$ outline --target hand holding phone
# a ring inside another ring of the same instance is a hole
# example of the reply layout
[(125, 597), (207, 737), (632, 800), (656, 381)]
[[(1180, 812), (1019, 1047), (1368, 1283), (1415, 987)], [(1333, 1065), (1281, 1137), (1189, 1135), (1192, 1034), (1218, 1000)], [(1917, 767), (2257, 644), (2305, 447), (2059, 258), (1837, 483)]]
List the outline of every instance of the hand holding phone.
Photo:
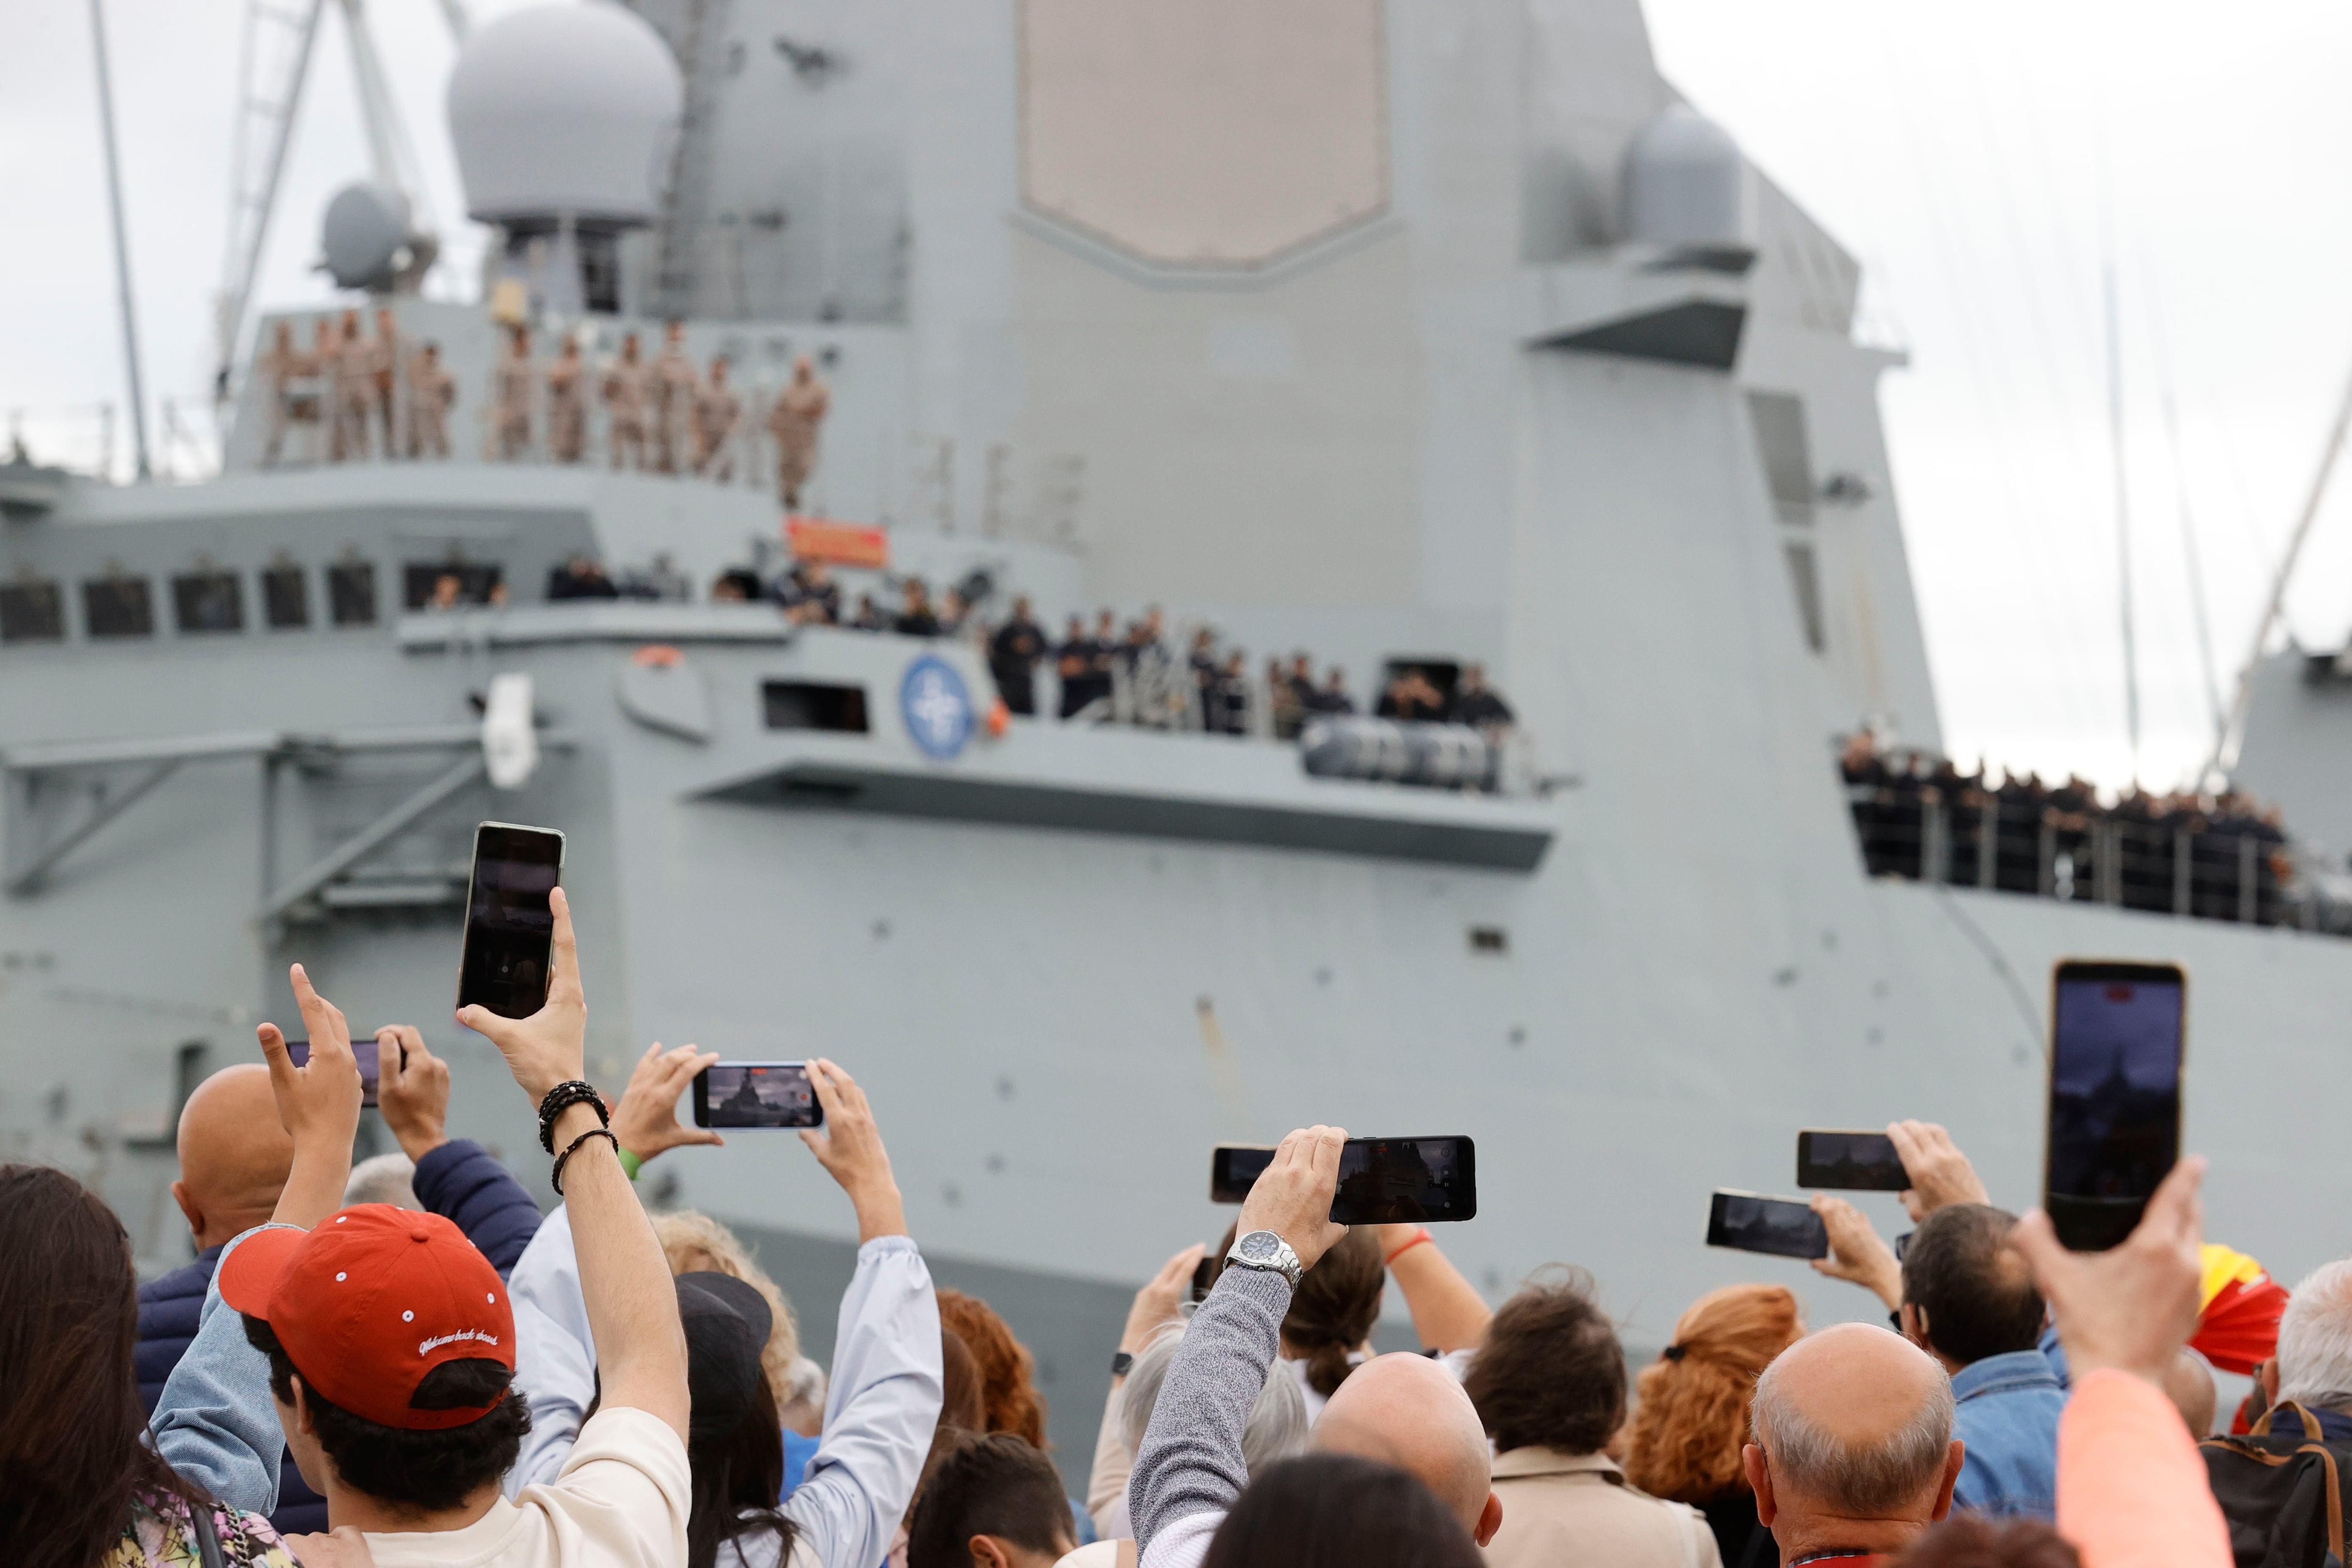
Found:
[(1181, 1304), (1188, 1297), (1189, 1288), (1197, 1281), (1199, 1271), (1209, 1263), (1206, 1246), (1194, 1243), (1170, 1258), (1134, 1296), (1118, 1348), (1130, 1354), (1139, 1353), (1164, 1325), (1180, 1321)]
[[(1476, 1215), (1475, 1144), (1467, 1135), (1423, 1138), (1360, 1138), (1345, 1141), (1330, 1219), (1343, 1225), (1439, 1223), (1471, 1219)], [(1275, 1149), (1257, 1145), (1219, 1145), (1212, 1151), (1211, 1201), (1241, 1204), (1276, 1156)]]
[(1893, 1139), (1884, 1131), (1818, 1129), (1801, 1131), (1798, 1135), (1797, 1184), (1801, 1188), (1899, 1192), (1913, 1184)]
[(551, 895), (560, 882), (566, 838), (556, 830), (488, 821), (478, 826), (462, 948), (457, 1005), (460, 1012), (472, 1005), (508, 1018), (524, 1018), (538, 1011), (550, 993), (554, 931)]
[(621, 1147), (644, 1162), (681, 1144), (723, 1145), (725, 1139), (715, 1131), (681, 1127), (677, 1115), (677, 1102), (691, 1082), (698, 1084), (698, 1075), (720, 1061), (717, 1053), (702, 1053), (690, 1045), (666, 1051), (657, 1041), (650, 1045), (635, 1065), (625, 1091), (612, 1111), (611, 1130)]
[(1274, 1232), (1287, 1242), (1303, 1268), (1310, 1268), (1346, 1234), (1346, 1225), (1332, 1220), (1346, 1131), (1319, 1124), (1288, 1133), (1277, 1148), (1274, 1159), (1254, 1184), (1237, 1222), (1237, 1237), (1262, 1230)]
[(2185, 1046), (2185, 976), (2178, 965), (2069, 961), (2055, 966), (2043, 1206), (2062, 1244), (2076, 1251), (2104, 1250), (2124, 1242), (2179, 1157), (2181, 1082)]
[(822, 1126), (824, 1116), (811, 1080), (808, 1064), (802, 1061), (722, 1060), (714, 1057), (694, 1074), (694, 1116), (697, 1128), (803, 1129)]
[(1706, 1246), (1808, 1259), (1826, 1258), (1830, 1252), (1826, 1225), (1805, 1200), (1773, 1196), (1730, 1189), (1719, 1189), (1712, 1194)]

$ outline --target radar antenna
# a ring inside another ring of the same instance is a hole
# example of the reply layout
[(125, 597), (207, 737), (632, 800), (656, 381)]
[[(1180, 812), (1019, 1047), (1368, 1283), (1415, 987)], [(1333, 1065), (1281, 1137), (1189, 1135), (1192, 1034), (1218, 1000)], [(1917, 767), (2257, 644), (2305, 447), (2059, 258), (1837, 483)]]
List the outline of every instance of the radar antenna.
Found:
[[(320, 24), (331, 0), (310, 0), (298, 14), (265, 0), (249, 0), (245, 24), (232, 153), (230, 209), (220, 289), (215, 299), (216, 355), (215, 402), (225, 403), (231, 395), (235, 366)], [(342, 14), (374, 179), (405, 197), (415, 220), (409, 276), (421, 278), (438, 245), (419, 163), (396, 107), (365, 14), (365, 0), (333, 0)], [(438, 0), (453, 37), (462, 43), (471, 27), (463, 0)]]

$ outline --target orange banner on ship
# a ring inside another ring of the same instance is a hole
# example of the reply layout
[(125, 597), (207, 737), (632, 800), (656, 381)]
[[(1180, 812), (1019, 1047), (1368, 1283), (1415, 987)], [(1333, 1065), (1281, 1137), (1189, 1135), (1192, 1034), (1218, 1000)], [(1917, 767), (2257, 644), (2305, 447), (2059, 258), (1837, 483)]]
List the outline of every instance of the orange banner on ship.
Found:
[(786, 542), (795, 559), (858, 568), (887, 569), (889, 563), (888, 534), (885, 527), (845, 523), (792, 515), (786, 519)]

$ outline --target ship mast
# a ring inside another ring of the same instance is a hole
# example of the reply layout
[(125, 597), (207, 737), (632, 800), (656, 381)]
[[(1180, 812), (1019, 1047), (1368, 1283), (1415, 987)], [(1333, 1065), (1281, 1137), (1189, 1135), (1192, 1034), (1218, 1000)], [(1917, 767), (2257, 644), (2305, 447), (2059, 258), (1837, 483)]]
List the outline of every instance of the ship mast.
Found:
[(146, 482), (152, 475), (133, 294), (128, 255), (126, 226), (101, 0), (89, 0), (98, 89), (106, 162), (130, 406), (138, 481)]

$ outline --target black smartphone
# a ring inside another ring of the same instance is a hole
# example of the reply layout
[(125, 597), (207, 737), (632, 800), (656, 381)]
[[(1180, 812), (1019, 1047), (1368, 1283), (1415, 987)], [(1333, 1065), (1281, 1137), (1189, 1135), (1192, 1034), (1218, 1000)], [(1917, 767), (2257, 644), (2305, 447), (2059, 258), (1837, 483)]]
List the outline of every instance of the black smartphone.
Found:
[(1825, 1224), (1805, 1201), (1720, 1188), (1713, 1194), (1706, 1240), (1707, 1246), (1801, 1258), (1826, 1258), (1830, 1251)]
[(705, 1069), (693, 1079), (695, 1125), (703, 1128), (807, 1129), (824, 1125), (824, 1116), (803, 1061), (720, 1061)]
[(461, 959), (457, 1006), (477, 1005), (505, 1017), (525, 1017), (540, 1009), (547, 994), (552, 928), (550, 891), (560, 883), (565, 844), (564, 835), (556, 830), (488, 821), (478, 827)]
[(1901, 1192), (1913, 1184), (1890, 1137), (1883, 1132), (1840, 1130), (1804, 1130), (1798, 1134), (1797, 1184), (1802, 1188)]
[(1475, 1144), (1468, 1136), (1350, 1139), (1343, 1145), (1331, 1220), (1345, 1225), (1466, 1221), (1476, 1215)]
[[(352, 1040), (352, 1047), (363, 1086), (362, 1107), (377, 1108), (380, 1068), (379, 1044), (374, 1037)], [(311, 1051), (308, 1040), (289, 1040), (285, 1042), (292, 1064), (299, 1068), (308, 1062)]]
[(1270, 1163), (1276, 1150), (1272, 1146), (1239, 1145), (1220, 1145), (1213, 1149), (1210, 1196), (1212, 1203), (1238, 1205), (1245, 1200), (1254, 1183)]
[(1213, 1287), (1217, 1273), (1220, 1260), (1213, 1254), (1202, 1258), (1193, 1272), (1190, 1286), (1189, 1299), (1195, 1303), (1204, 1301)]
[(2043, 1203), (2060, 1241), (2073, 1251), (2101, 1251), (2120, 1244), (2138, 1223), (2147, 1203), (2179, 1157), (2181, 1079), (2185, 1055), (2185, 973), (2177, 964), (2066, 961), (2054, 967), (2050, 1085)]

